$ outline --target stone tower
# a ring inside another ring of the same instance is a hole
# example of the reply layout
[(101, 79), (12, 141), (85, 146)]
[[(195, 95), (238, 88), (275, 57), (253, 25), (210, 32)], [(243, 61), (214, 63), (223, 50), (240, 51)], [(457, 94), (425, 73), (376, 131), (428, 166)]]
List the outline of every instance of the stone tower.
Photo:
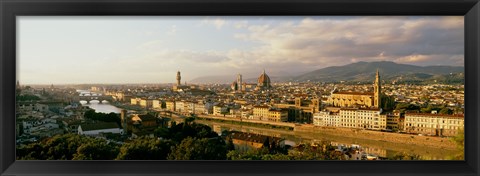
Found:
[(239, 74), (237, 76), (237, 81), (238, 89), (239, 91), (243, 91), (242, 88), (243, 83), (242, 82), (242, 76), (243, 75)]
[(377, 69), (376, 73), (376, 77), (374, 85), (374, 107), (381, 108), (381, 86), (380, 77), (378, 69)]
[(177, 86), (180, 86), (181, 84), (181, 75), (180, 71), (177, 71), (177, 75), (176, 78), (177, 82)]

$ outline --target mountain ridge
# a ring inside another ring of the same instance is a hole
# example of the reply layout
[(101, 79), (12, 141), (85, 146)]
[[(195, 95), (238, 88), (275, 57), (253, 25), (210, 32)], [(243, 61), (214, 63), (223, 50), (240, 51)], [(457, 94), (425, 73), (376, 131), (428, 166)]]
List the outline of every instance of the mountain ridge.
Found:
[[(436, 80), (441, 80), (449, 82), (453, 79), (453, 82), (462, 82), (464, 79), (464, 67), (458, 66), (420, 66), (405, 64), (401, 64), (390, 61), (381, 61), (371, 62), (359, 61), (361, 62), (352, 63), (340, 66), (332, 66), (307, 72), (303, 74), (286, 76), (281, 76), (269, 75), (273, 83), (274, 82), (309, 82), (339, 82), (343, 81), (352, 82), (373, 82), (377, 68), (380, 73), (381, 78), (383, 81), (410, 82), (426, 81), (431, 82), (436, 82)], [(235, 75), (229, 76), (205, 76), (196, 78), (190, 81), (193, 83), (210, 83), (229, 84), (235, 81)], [(253, 77), (248, 78), (244, 78), (244, 82), (256, 82), (257, 78)]]

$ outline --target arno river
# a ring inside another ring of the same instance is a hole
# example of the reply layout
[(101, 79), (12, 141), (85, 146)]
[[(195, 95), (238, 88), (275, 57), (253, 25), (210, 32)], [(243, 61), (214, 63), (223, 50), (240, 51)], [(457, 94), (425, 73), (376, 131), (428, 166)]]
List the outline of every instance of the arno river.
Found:
[[(347, 145), (356, 144), (360, 146), (369, 153), (376, 154), (382, 157), (389, 157), (401, 152), (420, 155), (423, 159), (430, 160), (441, 160), (448, 159), (448, 157), (456, 154), (455, 150), (440, 149), (440, 148), (423, 147), (404, 145), (382, 141), (377, 141), (364, 139), (360, 139), (349, 137), (345, 137), (322, 135), (312, 133), (298, 132), (276, 129), (269, 129), (249, 126), (200, 120), (196, 122), (210, 126), (215, 132), (220, 133), (224, 130), (232, 131), (232, 130), (259, 134), (283, 138), (285, 139), (285, 143), (292, 146), (303, 142), (305, 143), (323, 140), (331, 141), (334, 143)], [(93, 102), (89, 104), (84, 104), (87, 102), (81, 102), (84, 106), (88, 106), (98, 112), (108, 113), (112, 112), (116, 113), (120, 113), (121, 109), (114, 106), (106, 102), (100, 104), (97, 102)]]

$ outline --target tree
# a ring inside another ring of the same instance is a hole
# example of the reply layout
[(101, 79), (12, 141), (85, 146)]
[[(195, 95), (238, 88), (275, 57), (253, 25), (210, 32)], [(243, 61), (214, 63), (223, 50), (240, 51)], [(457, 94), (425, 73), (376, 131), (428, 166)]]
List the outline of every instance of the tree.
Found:
[(261, 149), (254, 149), (246, 151), (233, 150), (228, 152), (227, 157), (228, 160), (263, 160), (263, 156), (269, 154), (269, 153), (268, 149), (264, 148), (259, 148)]
[(272, 154), (268, 148), (263, 147), (259, 149), (255, 149), (246, 151), (240, 151), (236, 150), (230, 151), (227, 155), (227, 160), (341, 160), (345, 159), (341, 153), (336, 152), (334, 147), (330, 143), (326, 142), (321, 142), (313, 145), (305, 144), (301, 144), (296, 147), (288, 152), (288, 154), (280, 153), (276, 153)]
[(222, 138), (218, 137), (212, 138), (206, 138), (196, 139), (198, 138), (187, 137), (178, 145), (171, 152), (168, 157), (169, 160), (225, 160), (226, 158), (227, 151), (225, 142)]
[(381, 99), (382, 105), (382, 109), (387, 110), (392, 110), (395, 106), (395, 99), (391, 96), (383, 95), (382, 93)]
[(235, 145), (234, 147), (233, 139), (230, 137), (226, 137), (226, 149), (229, 151), (235, 150)]
[(412, 154), (402, 153), (398, 153), (388, 159), (393, 160), (421, 160), (421, 159), (420, 155)]
[(465, 147), (464, 145), (465, 141), (464, 136), (464, 130), (462, 129), (457, 132), (457, 135), (451, 138), (452, 141), (455, 142), (457, 148), (459, 152), (459, 153), (451, 158), (454, 160), (463, 160), (464, 158), (464, 151)]
[(17, 95), (16, 98), (17, 101), (30, 101), (41, 100), (41, 98), (37, 96), (28, 94), (24, 95)]
[(152, 139), (145, 137), (141, 137), (143, 138), (136, 139), (128, 143), (126, 143), (120, 148), (120, 152), (116, 159), (119, 160), (165, 160), (171, 151), (171, 149), (175, 144), (172, 140), (158, 139)]
[(450, 109), (446, 107), (445, 107), (441, 109), (439, 113), (442, 114), (453, 114), (453, 110)]
[(403, 113), (407, 110), (412, 111), (410, 110), (416, 111), (420, 110), (420, 107), (419, 106), (407, 103), (403, 103), (403, 102), (401, 103), (397, 103), (395, 107), (396, 110), (400, 110), (401, 113)]
[(107, 144), (107, 141), (101, 139), (97, 139), (89, 137), (76, 134), (66, 134), (64, 135), (58, 135), (48, 139), (35, 143), (30, 144), (24, 147), (20, 147), (17, 149), (18, 153), (17, 158), (20, 159), (51, 160), (62, 160), (83, 159), (100, 159), (104, 160), (111, 159), (118, 153), (114, 144)]
[(430, 104), (428, 104), (427, 107), (423, 108), (422, 107), (420, 111), (423, 113), (431, 113), (431, 112), (434, 108), (434, 106)]
[(188, 123), (181, 123), (177, 125), (173, 126), (171, 126), (168, 130), (168, 134), (163, 137), (165, 137), (173, 140), (179, 143), (185, 138), (187, 137), (206, 138), (218, 137), (218, 134), (212, 130), (209, 126), (203, 124), (199, 124), (194, 122), (190, 122)]
[(113, 143), (108, 143), (107, 141), (99, 139), (95, 139), (83, 144), (77, 148), (77, 153), (73, 155), (72, 161), (73, 160), (112, 160), (116, 158), (119, 152), (119, 146)]
[(105, 113), (98, 113), (94, 111), (96, 110), (89, 110), (85, 112), (84, 117), (90, 119), (105, 122), (114, 122), (121, 126), (121, 120), (119, 114), (114, 113), (112, 112), (107, 114)]

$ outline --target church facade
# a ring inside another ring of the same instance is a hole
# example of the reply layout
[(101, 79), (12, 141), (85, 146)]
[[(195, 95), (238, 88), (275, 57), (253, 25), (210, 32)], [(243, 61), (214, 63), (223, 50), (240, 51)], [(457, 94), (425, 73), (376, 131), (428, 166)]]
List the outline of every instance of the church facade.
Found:
[(334, 91), (328, 99), (327, 102), (330, 105), (336, 107), (368, 107), (366, 108), (374, 107), (379, 108), (381, 105), (381, 87), (379, 71), (377, 69), (376, 76), (374, 86), (374, 92), (338, 92)]

